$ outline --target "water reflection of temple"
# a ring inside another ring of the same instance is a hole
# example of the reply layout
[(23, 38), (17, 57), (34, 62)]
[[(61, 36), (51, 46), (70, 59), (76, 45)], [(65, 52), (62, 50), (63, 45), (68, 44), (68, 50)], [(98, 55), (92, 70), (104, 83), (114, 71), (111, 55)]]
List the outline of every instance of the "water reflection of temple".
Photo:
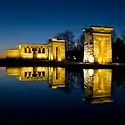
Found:
[(59, 68), (61, 67), (55, 68), (49, 67), (49, 83), (52, 88), (63, 87), (65, 87), (65, 68)]
[(17, 78), (21, 81), (35, 81), (42, 80), (40, 81), (46, 80), (44, 81), (49, 81), (49, 83), (50, 87), (55, 88), (61, 87), (65, 87), (65, 68), (57, 67), (56, 68), (52, 67), (23, 67), (13, 68), (7, 67), (6, 70), (6, 74), (9, 75), (13, 76), (17, 76)]
[[(7, 67), (6, 70), (7, 75), (15, 76), (21, 81), (46, 81), (49, 83), (49, 87), (53, 88), (51, 89), (61, 88), (60, 91), (62, 91), (66, 93), (67, 94), (71, 93), (74, 89), (80, 91), (84, 91), (85, 99), (84, 97), (85, 101), (87, 99), (92, 100), (92, 104), (95, 103), (101, 103), (108, 102), (112, 102), (111, 97), (111, 92), (112, 74), (112, 70), (110, 69), (100, 69), (96, 70), (92, 69), (84, 69), (82, 73), (82, 70), (81, 70), (77, 72), (75, 71), (68, 71), (64, 69), (66, 68), (56, 67), (23, 67), (13, 68)], [(84, 76), (84, 89), (83, 88), (83, 76)], [(81, 75), (83, 74), (83, 73), (84, 71), (84, 75)]]
[(84, 83), (85, 93), (86, 97), (84, 98), (88, 99), (88, 98), (92, 100), (92, 103), (97, 103), (112, 102), (111, 97), (110, 99), (111, 95), (111, 91), (112, 75), (112, 70), (110, 69), (100, 69), (96, 70), (92, 69), (84, 69)]

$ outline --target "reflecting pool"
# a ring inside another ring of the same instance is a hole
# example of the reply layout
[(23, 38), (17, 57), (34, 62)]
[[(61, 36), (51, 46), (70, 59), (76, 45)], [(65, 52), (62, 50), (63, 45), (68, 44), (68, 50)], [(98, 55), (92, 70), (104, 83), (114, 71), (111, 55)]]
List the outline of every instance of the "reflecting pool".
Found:
[(76, 124), (79, 122), (89, 122), (103, 120), (101, 121), (112, 120), (122, 120), (125, 113), (125, 97), (124, 99), (125, 91), (125, 73), (123, 69), (118, 70), (110, 69), (75, 69), (56, 67), (0, 67), (0, 115), (1, 117), (0, 124), (12, 123), (16, 123), (16, 124), (20, 123), (24, 124), (49, 122), (50, 123), (54, 121), (59, 121), (76, 122)]

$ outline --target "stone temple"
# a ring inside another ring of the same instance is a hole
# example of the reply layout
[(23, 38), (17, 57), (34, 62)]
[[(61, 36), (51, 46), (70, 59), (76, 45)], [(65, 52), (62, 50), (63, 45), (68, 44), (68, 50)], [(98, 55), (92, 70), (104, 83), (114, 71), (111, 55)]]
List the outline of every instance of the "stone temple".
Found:
[[(92, 26), (88, 29), (84, 28), (84, 47), (83, 54), (84, 52), (83, 61), (85, 63), (97, 63), (102, 64), (111, 63), (112, 61), (112, 34), (113, 28), (111, 27), (96, 26)], [(65, 56), (66, 46), (65, 40), (51, 39), (50, 38), (47, 44), (23, 44), (19, 45), (15, 48), (11, 49), (6, 49), (6, 58), (16, 58), (33, 59), (40, 59), (52, 61), (61, 61), (66, 60), (66, 54)]]
[(92, 26), (88, 29), (83, 29), (84, 31), (84, 53), (83, 62), (92, 63), (97, 62), (95, 63), (103, 64), (112, 62), (112, 34), (113, 28), (111, 27), (94, 26), (93, 26)]
[(46, 44), (23, 44), (19, 45), (15, 48), (11, 49), (6, 49), (6, 58), (17, 58), (32, 59), (34, 58), (37, 59), (50, 60), (61, 61), (65, 60), (65, 40), (51, 39), (48, 40), (50, 41)]

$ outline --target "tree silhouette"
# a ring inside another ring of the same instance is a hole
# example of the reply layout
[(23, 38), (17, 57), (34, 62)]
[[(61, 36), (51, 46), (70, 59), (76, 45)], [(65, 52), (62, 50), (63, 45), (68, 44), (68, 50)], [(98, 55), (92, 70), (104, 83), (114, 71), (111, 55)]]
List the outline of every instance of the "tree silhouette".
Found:
[(121, 37), (125, 45), (125, 31), (123, 31), (121, 35)]
[(79, 58), (81, 62), (83, 60), (84, 52), (84, 41), (85, 37), (83, 33), (82, 33), (79, 38), (78, 41), (80, 49), (79, 52)]
[(117, 37), (115, 41), (114, 43), (113, 41), (112, 48), (113, 58), (113, 62), (119, 62), (120, 63), (125, 62), (125, 44), (122, 38), (118, 37)]
[(68, 51), (73, 50), (73, 46), (75, 41), (74, 39), (75, 37), (72, 31), (68, 30), (64, 31), (66, 32), (58, 33), (55, 37), (58, 39), (64, 39), (66, 42), (66, 51)]

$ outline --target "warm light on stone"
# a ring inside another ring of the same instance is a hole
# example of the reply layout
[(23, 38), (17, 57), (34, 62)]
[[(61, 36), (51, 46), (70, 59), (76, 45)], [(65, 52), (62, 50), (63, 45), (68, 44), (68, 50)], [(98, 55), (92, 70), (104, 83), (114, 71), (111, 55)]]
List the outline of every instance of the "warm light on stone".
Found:
[(89, 61), (90, 63), (94, 63), (94, 59), (93, 55), (90, 55), (89, 57)]
[[(111, 31), (112, 33), (113, 28), (104, 27), (100, 27), (97, 26), (93, 27), (89, 28), (91, 29), (85, 30), (84, 50), (84, 57), (83, 62), (87, 62), (89, 63), (96, 62), (100, 64), (103, 64), (112, 62), (112, 36)], [(91, 57), (92, 54), (94, 59), (92, 59), (92, 55)]]
[(60, 61), (65, 60), (65, 40), (50, 39), (48, 43), (49, 44), (23, 44), (19, 45), (14, 49), (6, 49), (6, 58), (18, 58), (31, 59), (35, 58), (36, 59), (42, 59), (49, 60), (54, 61), (52, 60)]

